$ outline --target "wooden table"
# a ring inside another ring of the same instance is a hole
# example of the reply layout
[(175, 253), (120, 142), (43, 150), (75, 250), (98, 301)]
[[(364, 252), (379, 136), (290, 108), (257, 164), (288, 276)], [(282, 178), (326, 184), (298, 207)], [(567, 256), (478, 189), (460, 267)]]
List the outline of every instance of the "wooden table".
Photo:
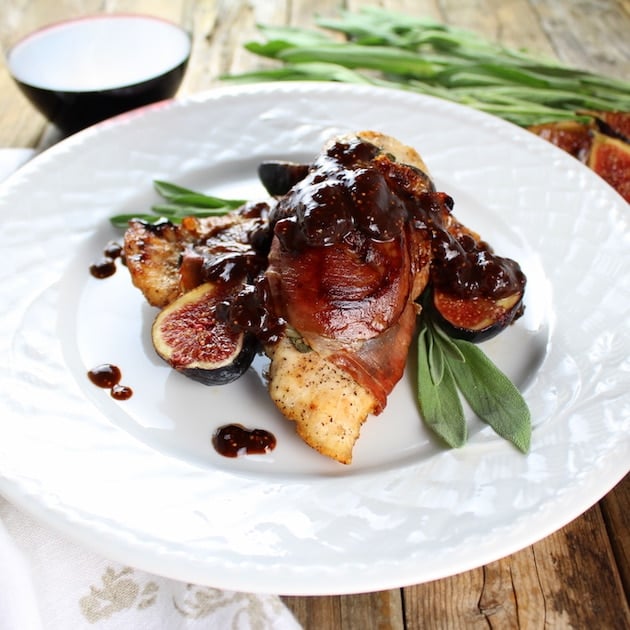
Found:
[[(630, 476), (626, 477), (616, 488), (582, 516), (549, 537), (513, 555), (466, 573), (424, 584), (369, 594), (317, 597), (286, 597), (282, 598), (307, 629), (486, 628), (630, 628)], [(524, 47), (533, 52), (557, 57), (568, 63), (625, 79), (630, 77), (630, 2), (626, 0), (554, 0), (480, 0), (465, 3), (458, 0), (383, 0), (378, 5), (432, 18), (476, 31), (512, 47)], [(229, 0), (121, 0), (115, 3), (122, 10), (140, 10), (177, 18), (182, 3), (192, 15), (195, 35), (194, 52), (180, 93), (191, 94), (218, 84), (217, 76), (225, 72), (239, 72), (261, 66), (261, 60), (243, 50), (242, 43), (256, 37), (256, 22), (313, 26), (313, 12), (333, 17), (340, 8), (355, 9), (366, 3), (355, 0)], [(0, 71), (0, 147), (37, 147), (45, 136), (47, 122), (36, 113), (10, 80), (3, 65)]]

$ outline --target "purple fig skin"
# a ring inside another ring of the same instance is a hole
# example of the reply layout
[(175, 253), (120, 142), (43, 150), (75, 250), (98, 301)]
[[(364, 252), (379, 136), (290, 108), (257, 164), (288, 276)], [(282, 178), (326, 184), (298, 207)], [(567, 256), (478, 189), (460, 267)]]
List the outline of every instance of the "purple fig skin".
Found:
[(269, 194), (273, 196), (281, 196), (285, 194), (297, 183), (305, 177), (309, 169), (309, 165), (289, 162), (273, 161), (267, 161), (261, 163), (258, 168), (258, 175), (261, 182)]
[(515, 299), (513, 305), (506, 309), (498, 309), (490, 323), (480, 328), (474, 326), (472, 320), (469, 327), (463, 325), (463, 320), (457, 323), (441, 312), (438, 305), (439, 301), (439, 294), (435, 293), (428, 302), (428, 307), (433, 320), (445, 333), (454, 338), (477, 344), (488, 340), (498, 335), (521, 316), (525, 310), (523, 302), (524, 292), (521, 292)]

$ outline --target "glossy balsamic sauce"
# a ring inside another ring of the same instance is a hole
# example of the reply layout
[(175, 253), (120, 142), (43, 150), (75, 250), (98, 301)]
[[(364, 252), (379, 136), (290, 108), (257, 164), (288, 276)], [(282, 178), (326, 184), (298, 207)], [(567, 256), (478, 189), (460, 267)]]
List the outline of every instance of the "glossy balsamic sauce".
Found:
[(264, 454), (273, 450), (276, 445), (276, 439), (274, 435), (268, 431), (261, 429), (249, 429), (239, 424), (228, 424), (217, 429), (212, 438), (212, 442), (216, 451), (223, 456), (233, 458), (248, 454)]
[(123, 248), (121, 244), (115, 241), (110, 241), (105, 247), (103, 253), (106, 256), (112, 259), (120, 258), (122, 255)]
[[(465, 230), (452, 230), (453, 199), (445, 193), (436, 192), (428, 176), (412, 166), (397, 163), (373, 144), (357, 138), (332, 144), (309, 168), (298, 171), (303, 177), (270, 209), (268, 219), (262, 216), (256, 248), (250, 235), (240, 241), (250, 246), (243, 251), (234, 251), (224, 258), (215, 257), (215, 262), (200, 251), (200, 265), (206, 265), (205, 274), (209, 280), (232, 281), (236, 278), (247, 279), (244, 288), (217, 306), (217, 319), (228, 322), (233, 329), (255, 335), (262, 343), (273, 343), (280, 337), (287, 323), (276, 314), (265, 270), (272, 236), (276, 235), (283, 250), (290, 255), (299, 256), (309, 248), (350, 247), (369, 256), (370, 248), (365, 243), (387, 243), (399, 238), (402, 232), (418, 232), (422, 241), (431, 243), (431, 281), (439, 290), (454, 296), (470, 299), (477, 297), (499, 299), (523, 290), (525, 277), (516, 262), (495, 255), (487, 243), (473, 239)], [(280, 165), (275, 164), (271, 172), (275, 178)], [(291, 167), (290, 177), (294, 177), (296, 171)]]
[(272, 344), (278, 341), (285, 329), (287, 323), (275, 314), (270, 293), (268, 279), (262, 274), (251, 283), (247, 284), (229, 300), (221, 301), (216, 308), (216, 315), (217, 319), (228, 323), (234, 331), (243, 331), (254, 336), (263, 344)]
[(271, 217), (275, 224), (275, 233), (285, 250), (296, 255), (310, 247), (326, 247), (341, 244), (359, 243), (361, 238), (379, 242), (391, 241), (410, 225), (430, 240), (432, 253), (431, 280), (441, 290), (456, 296), (470, 298), (479, 296), (496, 299), (516, 293), (524, 287), (525, 277), (516, 262), (495, 255), (488, 244), (474, 239), (464, 231), (459, 235), (448, 229), (453, 203), (451, 196), (434, 190), (426, 175), (410, 166), (377, 159), (380, 151), (376, 146), (357, 138), (346, 142), (337, 142), (317, 158), (307, 176), (295, 185), (279, 202)]
[[(406, 242), (409, 248), (416, 242), (429, 242), (431, 250), (431, 283), (441, 291), (457, 297), (499, 299), (524, 289), (525, 277), (516, 262), (495, 255), (488, 244), (474, 239), (465, 229), (453, 230), (453, 199), (445, 193), (436, 192), (428, 175), (413, 166), (400, 163), (370, 142), (354, 138), (333, 143), (308, 166), (287, 164), (289, 171), (286, 178), (282, 175), (283, 164), (275, 163), (268, 171), (269, 187), (280, 182), (282, 189), (292, 182), (292, 187), (274, 203), (248, 203), (236, 212), (241, 218), (232, 225), (217, 227), (217, 233), (206, 234), (183, 250), (180, 268), (182, 286), (193, 288), (204, 282), (213, 282), (226, 296), (214, 307), (217, 320), (228, 324), (233, 331), (251, 335), (264, 344), (276, 343), (287, 324), (278, 312), (266, 273), (272, 240), (274, 235), (285, 253), (298, 256), (310, 249), (340, 246), (353, 248), (360, 255), (373, 256), (370, 243)], [(179, 228), (166, 219), (145, 226), (157, 235), (168, 239)], [(90, 270), (98, 277), (106, 277), (112, 268), (106, 248), (104, 260)], [(407, 240), (399, 240), (404, 232)]]
[(99, 279), (103, 279), (112, 276), (116, 271), (116, 259), (122, 256), (122, 247), (119, 243), (112, 241), (107, 244), (104, 249), (101, 257), (90, 265), (89, 270), (92, 276)]
[(424, 194), (418, 197), (419, 214), (431, 229), (431, 282), (436, 289), (456, 297), (467, 299), (481, 297), (496, 300), (515, 294), (524, 288), (526, 279), (517, 262), (511, 259), (497, 256), (487, 242), (474, 238), (464, 230), (459, 234), (454, 234), (446, 229), (445, 223), (453, 206), (453, 199), (443, 193)]
[[(380, 148), (357, 139), (334, 144), (307, 169), (292, 170), (287, 177), (303, 176), (275, 205), (251, 204), (236, 212), (245, 220), (227, 228), (223, 227), (188, 246), (182, 254), (181, 275), (193, 286), (210, 281), (225, 293), (214, 308), (215, 320), (226, 322), (235, 330), (251, 334), (263, 343), (274, 343), (284, 331), (287, 323), (275, 313), (267, 272), (272, 237), (276, 236), (284, 251), (297, 256), (307, 248), (326, 248), (341, 244), (360, 247), (361, 240), (384, 243), (398, 239), (402, 233), (420, 233), (423, 240), (432, 243), (431, 282), (445, 292), (464, 297), (484, 296), (498, 298), (514, 293), (525, 285), (525, 278), (516, 262), (494, 255), (489, 245), (474, 238), (465, 228), (453, 229), (453, 200), (446, 193), (436, 192), (427, 175), (408, 165), (393, 163), (390, 155), (379, 161)], [(238, 424), (229, 424), (218, 428), (211, 438), (214, 449), (223, 456), (233, 458), (243, 455), (268, 453), (276, 447), (276, 437), (264, 429), (250, 429)], [(104, 364), (89, 370), (88, 376), (95, 385), (109, 389), (113, 397), (123, 401), (132, 395), (131, 389), (120, 384), (121, 371), (116, 365)], [(120, 245), (111, 242), (103, 251), (103, 259), (90, 268), (95, 277), (107, 277), (122, 251)], [(179, 237), (177, 226), (163, 219), (145, 227), (158, 235)], [(409, 247), (418, 242), (411, 238)]]
[(110, 389), (110, 394), (114, 399), (122, 401), (127, 400), (133, 396), (133, 390), (128, 386), (120, 384), (116, 384)]
[(92, 276), (98, 279), (104, 279), (113, 275), (116, 271), (116, 265), (114, 260), (106, 256), (102, 257), (90, 265), (89, 269)]
[(271, 217), (275, 222), (275, 233), (285, 250), (298, 253), (309, 247), (324, 247), (342, 243), (353, 232), (358, 232), (364, 237), (379, 241), (388, 241), (400, 233), (408, 214), (403, 200), (392, 194), (385, 175), (375, 166), (373, 160), (381, 151), (374, 145), (357, 139), (349, 142), (337, 142), (316, 159), (308, 175), (294, 186), (279, 202)]
[[(236, 332), (245, 332), (255, 337), (263, 343), (272, 343), (278, 340), (285, 327), (285, 322), (274, 314), (269, 287), (265, 276), (273, 232), (269, 219), (270, 205), (265, 202), (247, 204), (236, 212), (244, 219), (229, 228), (221, 231), (215, 238), (206, 236), (205, 241), (187, 249), (182, 256), (180, 270), (183, 285), (197, 286), (204, 282), (214, 282), (218, 291), (224, 291), (225, 299), (217, 303), (215, 314), (217, 320), (226, 323)], [(147, 229), (164, 231), (164, 227), (153, 225)]]
[(120, 384), (122, 376), (121, 370), (118, 366), (107, 363), (98, 365), (87, 372), (88, 377), (93, 384), (101, 388), (110, 390), (110, 395), (117, 400), (128, 400), (133, 394), (132, 389), (125, 385)]

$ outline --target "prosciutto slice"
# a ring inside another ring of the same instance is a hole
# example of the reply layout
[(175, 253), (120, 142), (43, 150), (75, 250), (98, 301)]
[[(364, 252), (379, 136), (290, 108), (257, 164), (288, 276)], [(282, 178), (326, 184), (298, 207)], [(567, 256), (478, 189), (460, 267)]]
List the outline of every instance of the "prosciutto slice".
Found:
[(419, 197), (432, 193), (432, 185), (424, 170), (396, 161), (392, 153), (377, 144), (379, 137), (359, 135), (335, 139), (314, 163), (307, 175), (281, 198), (270, 219), (275, 222), (267, 275), (275, 309), (314, 351), (343, 370), (373, 395), (377, 402), (374, 412), (378, 413), (385, 407), (388, 395), (403, 374), (416, 323), (417, 305), (415, 301), (427, 284), (431, 244), (426, 224), (415, 220)]

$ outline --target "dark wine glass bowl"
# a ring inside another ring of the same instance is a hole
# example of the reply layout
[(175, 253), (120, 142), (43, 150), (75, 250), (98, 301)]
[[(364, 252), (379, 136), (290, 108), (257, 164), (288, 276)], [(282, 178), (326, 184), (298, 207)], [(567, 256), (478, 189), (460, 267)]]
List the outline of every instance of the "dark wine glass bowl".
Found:
[(38, 30), (22, 39), (7, 52), (7, 65), (17, 84), (34, 106), (66, 135), (110, 117), (145, 105), (173, 97), (179, 88), (185, 73), (191, 50), (191, 35), (176, 24), (152, 16), (119, 14), (93, 16), (60, 22)]

